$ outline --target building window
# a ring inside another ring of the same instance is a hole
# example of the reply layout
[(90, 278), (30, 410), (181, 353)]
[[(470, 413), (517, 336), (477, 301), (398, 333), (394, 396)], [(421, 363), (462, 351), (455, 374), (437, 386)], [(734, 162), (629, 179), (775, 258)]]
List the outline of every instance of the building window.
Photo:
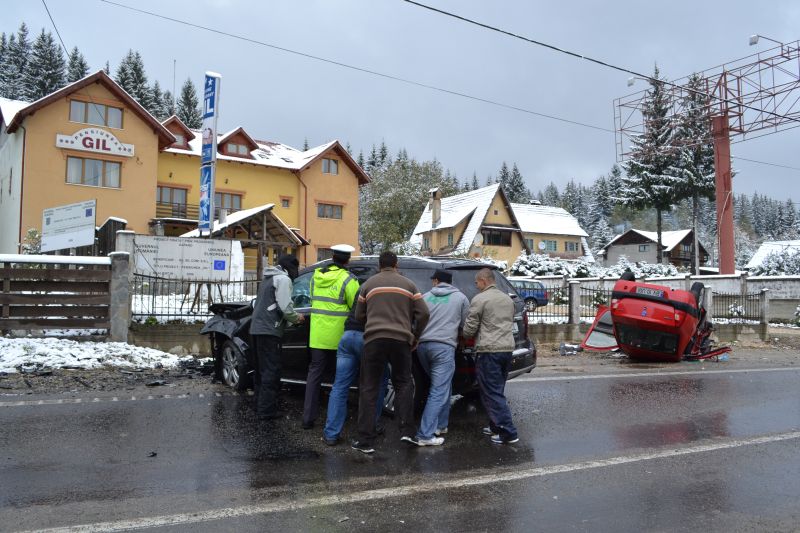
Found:
[(322, 161), (322, 172), (326, 174), (330, 174), (337, 175), (338, 173), (338, 161), (334, 159), (330, 159), (324, 158)]
[(249, 152), (246, 146), (242, 144), (232, 143), (227, 143), (226, 148), (226, 153), (233, 155), (249, 155)]
[(70, 100), (70, 121), (122, 129), (122, 109), (105, 105), (77, 100)]
[(578, 243), (573, 241), (565, 241), (565, 251), (568, 252), (577, 252), (578, 250)]
[(288, 198), (282, 198), (281, 201), (281, 206), (284, 208), (289, 208), (291, 204), (291, 200)]
[(159, 186), (157, 188), (157, 217), (186, 217), (187, 189)]
[(648, 252), (649, 250), (649, 245), (647, 244), (640, 244), (639, 247), (639, 252)]
[(683, 249), (683, 252), (688, 253), (686, 254), (691, 253), (692, 245), (690, 244), (684, 244), (682, 245)]
[(116, 188), (120, 188), (120, 174), (121, 164), (117, 162), (75, 157), (67, 157), (67, 174), (66, 179), (67, 183), (101, 187)]
[(525, 238), (527, 239), (524, 239), (526, 245), (528, 249), (533, 250), (534, 250), (534, 239), (530, 238)]
[(329, 248), (317, 248), (317, 261), (321, 261), (332, 258), (333, 254), (333, 250)]
[(544, 240), (542, 241), (545, 245), (545, 251), (552, 252), (557, 252), (557, 241), (555, 240)]
[(427, 237), (423, 237), (423, 250), (430, 250), (430, 241), (428, 237), (426, 236)]
[(229, 213), (241, 210), (242, 195), (233, 193), (215, 193), (214, 202), (215, 218), (219, 218), (219, 213), (221, 209), (226, 209)]
[(511, 246), (511, 231), (496, 230), (482, 229), (483, 245), (507, 246)]
[(452, 232), (449, 232), (447, 238), (447, 245), (452, 248), (454, 239)]
[(342, 219), (342, 206), (329, 204), (319, 203), (317, 206), (318, 214), (318, 218), (337, 219)]

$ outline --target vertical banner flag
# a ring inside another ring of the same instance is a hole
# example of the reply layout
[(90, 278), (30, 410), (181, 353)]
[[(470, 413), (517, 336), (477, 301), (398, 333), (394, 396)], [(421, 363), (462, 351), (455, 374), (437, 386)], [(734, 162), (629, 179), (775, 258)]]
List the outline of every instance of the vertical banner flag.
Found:
[(198, 226), (201, 236), (204, 231), (208, 231), (210, 236), (213, 226), (214, 209), (215, 169), (217, 150), (217, 122), (219, 114), (220, 91), (221, 77), (218, 73), (205, 72), (202, 132), (201, 168), (200, 183), (200, 209)]

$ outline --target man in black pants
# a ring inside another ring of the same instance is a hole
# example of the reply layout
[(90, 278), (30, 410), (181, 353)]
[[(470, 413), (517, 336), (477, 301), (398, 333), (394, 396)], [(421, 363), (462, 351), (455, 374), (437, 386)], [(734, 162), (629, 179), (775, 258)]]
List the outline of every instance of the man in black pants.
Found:
[(297, 278), (299, 263), (294, 255), (284, 255), (279, 258), (278, 267), (266, 267), (257, 295), (250, 324), (250, 331), (255, 357), (254, 387), (256, 399), (256, 409), (259, 420), (268, 420), (282, 417), (277, 408), (277, 399), (280, 388), (281, 358), (283, 329), (286, 323), (302, 323), (305, 317), (294, 311), (291, 298), (292, 288), (292, 279)]
[(397, 271), (397, 256), (391, 252), (383, 252), (379, 258), (380, 272), (366, 281), (362, 287), (357, 302), (356, 319), (365, 323), (364, 342), (364, 354), (361, 361), (359, 383), (358, 440), (352, 443), (353, 449), (369, 454), (374, 452), (374, 441), (376, 437), (375, 416), (378, 393), (387, 361), (391, 364), (393, 385), (395, 390), (395, 408), (399, 421), (401, 439), (415, 444), (413, 439), (416, 429), (413, 417), (413, 393), (411, 385), (411, 354), (427, 324), (429, 317), (428, 308), (415, 284)]

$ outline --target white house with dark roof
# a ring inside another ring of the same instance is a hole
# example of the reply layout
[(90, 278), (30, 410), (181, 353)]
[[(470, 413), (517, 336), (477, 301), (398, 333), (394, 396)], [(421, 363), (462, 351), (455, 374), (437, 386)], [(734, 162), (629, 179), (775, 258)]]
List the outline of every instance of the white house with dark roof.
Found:
[[(603, 249), (604, 264), (609, 265), (616, 264), (623, 255), (632, 262), (657, 263), (657, 232), (644, 231), (635, 229), (631, 229), (611, 240)], [(691, 229), (662, 232), (662, 243), (664, 258), (670, 263), (676, 266), (691, 267), (693, 233)], [(700, 266), (708, 261), (709, 255), (704, 246), (698, 241), (700, 252)]]

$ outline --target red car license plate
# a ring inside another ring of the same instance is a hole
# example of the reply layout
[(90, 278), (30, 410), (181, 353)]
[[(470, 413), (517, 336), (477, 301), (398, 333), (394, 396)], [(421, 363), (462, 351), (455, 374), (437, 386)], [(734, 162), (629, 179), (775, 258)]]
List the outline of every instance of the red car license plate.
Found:
[(663, 298), (664, 296), (664, 291), (662, 290), (645, 287), (636, 287), (636, 294), (654, 297)]

